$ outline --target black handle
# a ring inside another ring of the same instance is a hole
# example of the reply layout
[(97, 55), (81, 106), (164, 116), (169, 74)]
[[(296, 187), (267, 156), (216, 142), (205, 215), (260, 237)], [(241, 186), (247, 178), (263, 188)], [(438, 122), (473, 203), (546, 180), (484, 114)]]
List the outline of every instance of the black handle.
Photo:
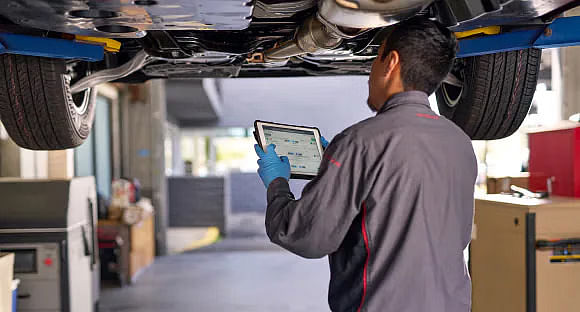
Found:
[(555, 240), (550, 241), (546, 240), (538, 240), (536, 243), (536, 247), (539, 248), (551, 248), (562, 247), (566, 247), (570, 245), (580, 245), (580, 238), (571, 238), (567, 239)]
[(92, 253), (91, 262), (91, 270), (92, 270), (97, 262), (97, 258), (98, 250), (96, 250), (97, 246), (98, 246), (96, 234), (95, 224), (96, 222), (94, 210), (95, 208), (93, 201), (89, 198), (88, 201), (88, 215), (90, 224), (91, 248), (91, 255)]
[(89, 246), (89, 244), (85, 230), (85, 226), (83, 226), (81, 227), (83, 243), (84, 247), (84, 255), (87, 256), (91, 256), (91, 250)]
[(17, 297), (19, 299), (28, 299), (32, 296), (29, 294), (18, 294)]

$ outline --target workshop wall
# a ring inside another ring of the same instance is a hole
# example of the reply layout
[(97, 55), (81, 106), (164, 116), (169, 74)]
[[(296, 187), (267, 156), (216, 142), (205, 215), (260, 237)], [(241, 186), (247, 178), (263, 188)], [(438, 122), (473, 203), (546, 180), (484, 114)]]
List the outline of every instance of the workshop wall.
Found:
[(368, 92), (368, 76), (349, 76), (345, 77), (270, 78), (236, 79), (224, 79), (219, 82), (219, 87), (221, 95), (221, 113), (217, 121), (205, 122), (181, 123), (182, 128), (213, 127), (252, 127), (255, 119), (275, 121), (283, 123), (306, 125), (319, 127), (323, 134), (329, 138), (337, 134), (345, 128), (357, 122), (373, 115), (366, 103)]
[[(249, 173), (234, 172), (229, 174), (231, 205), (231, 212), (235, 214), (240, 213), (264, 213), (266, 209), (265, 189), (263, 183), (255, 172)], [(300, 197), (303, 187), (307, 184), (308, 180), (290, 180), (290, 186), (296, 197)]]

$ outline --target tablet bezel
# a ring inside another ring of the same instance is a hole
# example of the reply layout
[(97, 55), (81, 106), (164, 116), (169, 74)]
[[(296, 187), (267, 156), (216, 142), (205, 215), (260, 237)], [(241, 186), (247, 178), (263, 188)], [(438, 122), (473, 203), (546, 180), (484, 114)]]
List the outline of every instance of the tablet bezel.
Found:
[[(265, 139), (263, 126), (269, 126), (277, 128), (286, 129), (298, 130), (305, 131), (310, 131), (314, 133), (314, 135), (319, 153), (320, 153), (321, 161), (324, 153), (321, 142), (321, 137), (319, 129), (315, 127), (309, 127), (293, 125), (257, 120), (254, 122), (255, 134), (256, 134), (255, 138), (258, 143), (262, 149), (265, 149), (265, 145), (266, 143)], [(318, 172), (314, 174), (296, 171), (291, 171), (291, 179), (305, 179), (310, 180), (317, 176)]]

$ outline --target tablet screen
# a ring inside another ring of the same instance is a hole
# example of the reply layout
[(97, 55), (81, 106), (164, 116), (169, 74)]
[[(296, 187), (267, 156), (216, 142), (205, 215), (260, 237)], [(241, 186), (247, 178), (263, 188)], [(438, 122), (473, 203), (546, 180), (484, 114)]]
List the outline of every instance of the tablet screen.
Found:
[(316, 175), (320, 166), (321, 161), (321, 157), (314, 132), (312, 131), (292, 129), (280, 128), (264, 125), (263, 130), (266, 146), (272, 144), (276, 144), (276, 151), (279, 156), (288, 156), (290, 163), (292, 172)]

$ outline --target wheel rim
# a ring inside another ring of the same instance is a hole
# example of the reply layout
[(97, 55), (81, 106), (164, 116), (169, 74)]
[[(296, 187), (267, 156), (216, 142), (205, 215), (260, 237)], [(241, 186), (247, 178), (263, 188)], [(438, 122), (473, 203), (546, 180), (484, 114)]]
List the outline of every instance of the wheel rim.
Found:
[[(69, 81), (69, 85), (72, 85), (76, 82), (90, 74), (89, 64), (85, 62), (72, 62), (67, 64), (67, 73), (66, 75)], [(74, 108), (77, 113), (81, 115), (85, 113), (89, 105), (90, 99), (90, 95), (91, 89), (87, 89), (83, 91), (71, 95), (74, 104)]]
[(89, 97), (90, 88), (79, 93), (73, 95), (73, 99), (75, 110), (81, 115), (85, 113), (88, 107), (90, 96)]
[(448, 107), (453, 108), (458, 104), (462, 96), (464, 87), (462, 86), (460, 87), (445, 83), (444, 84), (443, 82), (442, 87), (443, 94), (445, 98), (445, 103)]
[(452, 79), (443, 82), (441, 88), (443, 95), (445, 99), (445, 104), (450, 108), (454, 108), (460, 101), (464, 91), (465, 81), (465, 63), (463, 59), (457, 59), (454, 63), (453, 67), (449, 75)]

